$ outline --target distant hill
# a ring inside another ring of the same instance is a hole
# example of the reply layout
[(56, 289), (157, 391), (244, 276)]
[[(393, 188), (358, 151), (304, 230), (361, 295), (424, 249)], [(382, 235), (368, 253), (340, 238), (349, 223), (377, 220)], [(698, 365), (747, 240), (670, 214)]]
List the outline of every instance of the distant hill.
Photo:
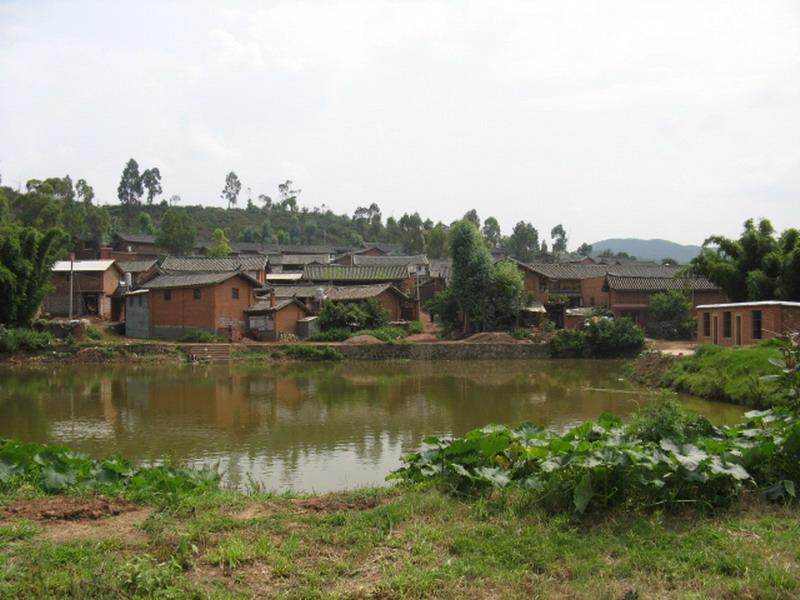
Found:
[(664, 258), (671, 258), (682, 264), (686, 264), (700, 252), (701, 247), (696, 245), (682, 245), (671, 241), (660, 239), (647, 239), (629, 238), (625, 239), (608, 239), (599, 241), (592, 244), (592, 254), (598, 254), (608, 249), (615, 253), (624, 252), (639, 259), (659, 261)]

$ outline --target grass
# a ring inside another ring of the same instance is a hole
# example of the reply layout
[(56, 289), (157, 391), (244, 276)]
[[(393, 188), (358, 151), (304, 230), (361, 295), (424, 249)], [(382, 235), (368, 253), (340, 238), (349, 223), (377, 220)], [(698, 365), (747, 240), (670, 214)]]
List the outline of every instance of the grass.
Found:
[(661, 385), (698, 396), (759, 408), (770, 405), (769, 398), (774, 390), (774, 384), (761, 380), (761, 377), (775, 372), (775, 368), (769, 363), (769, 358), (780, 358), (780, 353), (773, 342), (768, 341), (754, 346), (732, 348), (712, 345), (701, 346), (694, 354), (678, 361), (665, 372), (661, 380)]
[[(751, 498), (715, 515), (610, 512), (595, 520), (545, 515), (522, 493), (498, 492), (478, 500), (462, 501), (429, 487), (362, 490), (331, 496), (326, 509), (310, 510), (294, 498), (219, 492), (202, 495), (178, 508), (163, 508), (142, 525), (145, 537), (137, 543), (118, 538), (55, 543), (31, 527), (0, 545), (0, 598), (84, 597), (233, 598), (237, 597), (328, 598), (376, 597), (387, 598), (622, 598), (741, 598), (793, 598), (800, 592), (800, 555), (796, 542), (800, 533), (800, 512), (796, 507), (775, 505)], [(246, 519), (239, 516), (248, 505), (263, 509)]]

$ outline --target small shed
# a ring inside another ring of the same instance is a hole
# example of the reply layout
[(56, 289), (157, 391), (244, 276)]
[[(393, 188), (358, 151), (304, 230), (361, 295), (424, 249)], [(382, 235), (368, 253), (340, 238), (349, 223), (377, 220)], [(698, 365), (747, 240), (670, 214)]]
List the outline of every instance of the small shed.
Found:
[(726, 346), (750, 345), (789, 332), (800, 331), (800, 302), (782, 301), (758, 301), (733, 303), (705, 304), (697, 306), (697, 340), (701, 343), (711, 343)]

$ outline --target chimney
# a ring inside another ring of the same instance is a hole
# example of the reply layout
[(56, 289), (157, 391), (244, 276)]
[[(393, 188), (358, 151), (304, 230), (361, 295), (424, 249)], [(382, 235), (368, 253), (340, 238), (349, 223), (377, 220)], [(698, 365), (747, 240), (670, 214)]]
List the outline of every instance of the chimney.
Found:
[(124, 272), (124, 284), (129, 290), (132, 286), (132, 275), (130, 272), (126, 272), (125, 274)]

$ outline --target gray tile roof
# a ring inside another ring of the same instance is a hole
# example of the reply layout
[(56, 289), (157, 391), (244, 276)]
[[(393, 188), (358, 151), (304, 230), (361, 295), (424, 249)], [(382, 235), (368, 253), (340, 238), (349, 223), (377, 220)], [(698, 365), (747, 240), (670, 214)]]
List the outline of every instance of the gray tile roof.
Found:
[(706, 278), (653, 277), (642, 277), (620, 276), (610, 274), (607, 275), (605, 285), (608, 289), (618, 291), (654, 291), (677, 290), (706, 290), (713, 291), (721, 289)]
[(375, 256), (356, 254), (353, 257), (353, 264), (367, 266), (405, 266), (428, 265), (429, 261), (425, 255), (391, 255)]
[(267, 261), (266, 257), (261, 255), (246, 255), (242, 256), (214, 257), (175, 257), (169, 256), (165, 258), (161, 265), (161, 269), (167, 272), (230, 272), (240, 270), (251, 272), (261, 271), (265, 270)]
[(308, 312), (305, 306), (300, 302), (292, 298), (281, 299), (277, 300), (275, 306), (271, 306), (271, 300), (268, 298), (258, 300), (254, 305), (244, 310), (245, 313), (266, 312), (274, 312), (280, 310), (285, 307), (292, 304), (296, 304), (302, 308), (306, 313)]
[(326, 295), (328, 300), (335, 301), (359, 300), (373, 298), (388, 290), (393, 290), (398, 294), (404, 297), (406, 295), (390, 284), (382, 284), (378, 285), (339, 286), (329, 288)]
[(565, 264), (551, 263), (518, 263), (529, 270), (548, 279), (575, 280), (603, 277), (607, 273), (608, 267), (605, 265), (591, 265), (564, 263)]
[(330, 254), (284, 254), (282, 255), (270, 255), (269, 260), (271, 265), (282, 265), (286, 266), (291, 265), (304, 265), (312, 263), (326, 264), (330, 263)]
[(122, 241), (137, 243), (155, 244), (156, 236), (148, 234), (126, 233), (118, 233), (113, 236)]
[(283, 298), (297, 297), (298, 298), (311, 298), (316, 296), (319, 289), (322, 288), (324, 292), (327, 292), (328, 287), (317, 285), (273, 285), (272, 288), (275, 291), (276, 297)]
[(342, 281), (387, 282), (407, 279), (409, 275), (407, 267), (399, 265), (389, 266), (361, 266), (355, 265), (351, 266), (335, 265), (306, 265), (303, 279), (310, 281)]
[(227, 272), (205, 273), (193, 273), (165, 274), (159, 275), (142, 286), (148, 289), (162, 289), (192, 287), (201, 287), (219, 284), (235, 276), (239, 276), (244, 278), (255, 286), (259, 286), (258, 281), (245, 273)]
[(607, 265), (608, 274), (623, 277), (654, 277), (671, 278), (675, 276), (679, 268), (672, 266), (664, 266), (653, 263), (648, 264), (644, 263), (634, 263), (636, 264)]
[(156, 262), (155, 258), (150, 260), (136, 261), (117, 261), (117, 264), (124, 273), (130, 272), (131, 273), (141, 273), (146, 271), (155, 266)]

